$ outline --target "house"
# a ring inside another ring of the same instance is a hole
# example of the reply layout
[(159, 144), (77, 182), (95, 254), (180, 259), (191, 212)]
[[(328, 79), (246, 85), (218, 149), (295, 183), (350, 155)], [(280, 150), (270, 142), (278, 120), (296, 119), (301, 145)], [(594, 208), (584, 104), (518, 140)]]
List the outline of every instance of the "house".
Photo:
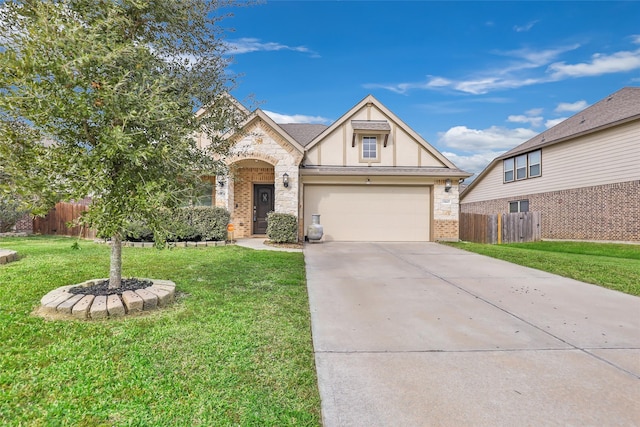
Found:
[(640, 242), (640, 87), (626, 87), (600, 101), (498, 157), (461, 193), (461, 212), (487, 214), (532, 211), (540, 211), (542, 215), (541, 238)]
[[(298, 218), (300, 240), (304, 238), (313, 214), (319, 214), (324, 230), (324, 241), (426, 241), (458, 239), (458, 183), (471, 175), (459, 169), (373, 96), (367, 96), (330, 126), (311, 124), (277, 124), (259, 108), (251, 113), (243, 124), (242, 131), (232, 135), (234, 146), (228, 161), (229, 176), (210, 177), (211, 187), (210, 203), (230, 210), (236, 238), (265, 235), (267, 226), (266, 217), (269, 211), (292, 214)], [(198, 144), (204, 146), (209, 142), (201, 135)]]

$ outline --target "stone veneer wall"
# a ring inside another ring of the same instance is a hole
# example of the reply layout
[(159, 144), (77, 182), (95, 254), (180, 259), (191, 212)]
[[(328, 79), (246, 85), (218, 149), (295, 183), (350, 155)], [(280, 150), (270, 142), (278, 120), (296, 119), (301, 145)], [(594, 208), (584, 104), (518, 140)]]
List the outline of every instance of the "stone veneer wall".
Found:
[[(260, 119), (258, 119), (246, 129), (245, 137), (236, 143), (232, 151), (232, 156), (229, 160), (233, 176), (229, 181), (227, 188), (217, 188), (216, 205), (228, 208), (232, 216), (236, 238), (248, 237), (252, 235), (253, 195), (253, 183), (274, 184), (274, 212), (298, 215), (299, 164), (304, 155)], [(274, 166), (272, 167), (244, 167), (245, 161), (258, 160)], [(289, 177), (289, 186), (285, 188), (281, 179), (286, 172)]]
[(432, 232), (433, 240), (459, 240), (459, 189), (457, 184), (453, 184), (449, 192), (445, 191), (445, 180), (437, 180), (433, 188), (433, 228)]
[(508, 212), (509, 201), (529, 200), (529, 210), (542, 212), (542, 239), (572, 239), (583, 240), (640, 241), (640, 181), (627, 182), (534, 194), (528, 194), (479, 202), (461, 203), (461, 212), (466, 213), (491, 214)]

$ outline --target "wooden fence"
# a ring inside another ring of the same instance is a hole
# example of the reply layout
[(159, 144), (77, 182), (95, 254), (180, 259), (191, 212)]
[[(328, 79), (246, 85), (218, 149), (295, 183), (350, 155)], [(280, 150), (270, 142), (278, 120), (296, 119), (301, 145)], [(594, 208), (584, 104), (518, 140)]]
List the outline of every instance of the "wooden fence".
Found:
[(33, 221), (33, 232), (48, 235), (60, 235), (78, 237), (92, 239), (96, 237), (96, 230), (84, 227), (69, 227), (67, 224), (80, 216), (88, 207), (82, 204), (60, 202), (56, 204), (54, 208), (50, 210), (45, 217), (36, 217)]
[(525, 212), (523, 213), (516, 213), (487, 215), (468, 213), (460, 213), (460, 239), (464, 241), (493, 244), (537, 241), (541, 240), (541, 212)]

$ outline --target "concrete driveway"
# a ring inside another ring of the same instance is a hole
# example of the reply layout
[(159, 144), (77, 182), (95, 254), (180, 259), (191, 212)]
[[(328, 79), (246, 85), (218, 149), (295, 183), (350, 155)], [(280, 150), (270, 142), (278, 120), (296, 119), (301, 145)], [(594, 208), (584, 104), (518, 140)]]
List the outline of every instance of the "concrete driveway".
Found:
[(329, 242), (304, 246), (313, 335), (324, 426), (472, 426), (608, 425), (625, 426), (640, 425), (640, 298), (433, 243), (350, 243)]

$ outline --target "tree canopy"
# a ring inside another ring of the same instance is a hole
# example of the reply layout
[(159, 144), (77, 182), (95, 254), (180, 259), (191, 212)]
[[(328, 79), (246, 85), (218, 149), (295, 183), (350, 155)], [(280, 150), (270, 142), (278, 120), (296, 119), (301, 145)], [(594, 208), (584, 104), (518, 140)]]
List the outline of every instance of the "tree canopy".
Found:
[[(153, 226), (159, 210), (179, 206), (197, 183), (199, 174), (218, 174), (229, 148), (223, 133), (237, 127), (243, 116), (226, 94), (234, 86), (234, 79), (226, 70), (228, 64), (220, 21), (233, 1), (175, 0), (25, 0), (7, 2), (0, 6), (0, 155), (0, 189), (17, 194), (35, 212), (44, 212), (56, 202), (91, 197), (92, 203), (82, 221), (110, 237), (117, 248), (123, 231), (129, 221), (143, 219)], [(111, 280), (119, 285), (121, 276), (120, 255), (112, 253)], [(204, 133), (212, 143), (205, 148), (197, 147), (195, 135)], [(207, 108), (196, 116), (195, 111), (203, 107)]]

